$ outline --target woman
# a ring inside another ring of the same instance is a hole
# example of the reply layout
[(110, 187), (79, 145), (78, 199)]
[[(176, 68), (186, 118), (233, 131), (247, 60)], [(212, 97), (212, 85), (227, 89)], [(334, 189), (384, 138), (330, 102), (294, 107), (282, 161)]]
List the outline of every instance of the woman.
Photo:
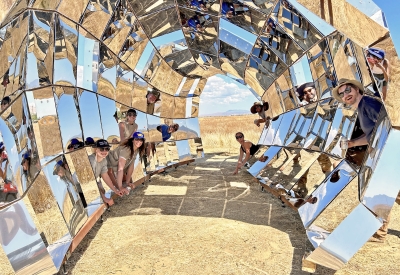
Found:
[(125, 122), (121, 122), (119, 123), (120, 141), (121, 143), (128, 139), (132, 136), (133, 133), (137, 131), (138, 127), (138, 126), (135, 122), (137, 115), (136, 110), (132, 109), (129, 109), (127, 112), (126, 116), (126, 120)]
[(255, 118), (254, 123), (258, 128), (260, 125), (260, 123), (265, 123), (266, 127), (268, 127), (271, 119), (268, 115), (267, 117), (265, 113), (269, 108), (269, 103), (267, 102), (263, 103), (257, 102), (255, 102), (251, 108), (250, 111), (252, 114), (256, 114), (257, 113), (260, 117), (260, 119), (256, 119)]
[(119, 190), (123, 190), (122, 183), (124, 174), (126, 175), (127, 183), (132, 189), (136, 188), (131, 179), (134, 169), (134, 162), (138, 153), (141, 159), (145, 150), (145, 139), (143, 133), (139, 132), (135, 132), (131, 137), (126, 140), (118, 147), (112, 151), (108, 154), (107, 159), (108, 173), (112, 181), (117, 187)]
[[(240, 148), (240, 153), (237, 166), (233, 174), (235, 175), (237, 174), (239, 169), (246, 164), (249, 159), (258, 151), (259, 147), (259, 145), (255, 145), (251, 142), (244, 139), (244, 135), (241, 131), (235, 134), (235, 136), (236, 140), (240, 143), (241, 147)], [(243, 160), (243, 153), (245, 153), (245, 157)]]
[(95, 151), (92, 155), (89, 156), (89, 160), (92, 167), (95, 178), (99, 188), (100, 194), (104, 202), (110, 206), (113, 204), (113, 200), (105, 197), (105, 190), (101, 182), (100, 176), (104, 181), (114, 193), (121, 196), (129, 191), (124, 188), (120, 189), (115, 187), (108, 173), (107, 162), (106, 158), (108, 155), (111, 147), (107, 141), (102, 139), (96, 141), (94, 145)]

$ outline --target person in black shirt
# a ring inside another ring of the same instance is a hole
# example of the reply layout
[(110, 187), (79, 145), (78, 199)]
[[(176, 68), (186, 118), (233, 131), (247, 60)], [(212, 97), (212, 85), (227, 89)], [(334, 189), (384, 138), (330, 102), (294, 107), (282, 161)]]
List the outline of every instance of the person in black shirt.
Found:
[[(235, 136), (236, 140), (240, 143), (241, 147), (240, 148), (240, 153), (237, 166), (233, 174), (236, 175), (241, 167), (245, 165), (246, 165), (247, 161), (258, 151), (259, 147), (259, 145), (255, 145), (251, 142), (244, 139), (244, 135), (241, 131), (235, 134)], [(245, 154), (245, 158), (243, 160), (243, 154)]]

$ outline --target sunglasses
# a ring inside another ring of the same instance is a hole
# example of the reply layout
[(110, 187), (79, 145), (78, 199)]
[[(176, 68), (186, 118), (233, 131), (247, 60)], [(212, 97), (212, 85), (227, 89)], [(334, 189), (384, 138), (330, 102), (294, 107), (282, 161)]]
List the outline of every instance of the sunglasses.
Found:
[(241, 136), (235, 136), (236, 140), (237, 139), (243, 138), (243, 135), (239, 135)]
[(136, 117), (138, 115), (134, 113), (128, 113), (127, 116), (132, 116)]
[(138, 138), (134, 138), (134, 141), (139, 141), (143, 142), (145, 140)]
[(342, 98), (343, 98), (345, 94), (349, 94), (351, 91), (351, 86), (346, 86), (346, 88), (342, 93), (338, 93), (339, 97)]
[(102, 152), (106, 151), (106, 152), (110, 151), (110, 148), (109, 147), (106, 147), (102, 148), (97, 148)]
[(306, 89), (308, 90), (305, 89), (303, 90), (305, 94), (306, 93), (310, 92), (315, 88), (310, 88), (312, 89)]

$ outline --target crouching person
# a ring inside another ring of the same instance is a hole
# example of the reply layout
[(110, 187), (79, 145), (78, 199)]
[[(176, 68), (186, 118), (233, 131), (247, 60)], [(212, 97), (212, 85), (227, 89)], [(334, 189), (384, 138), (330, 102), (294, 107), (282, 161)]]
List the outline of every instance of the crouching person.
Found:
[(119, 189), (115, 187), (107, 172), (108, 172), (107, 166), (107, 162), (106, 158), (110, 150), (110, 145), (105, 139), (101, 139), (96, 141), (94, 145), (95, 151), (96, 152), (89, 156), (89, 160), (92, 167), (101, 196), (104, 202), (109, 205), (113, 205), (113, 200), (105, 197), (105, 190), (101, 182), (100, 176), (104, 181), (109, 187), (115, 193), (120, 196), (124, 195), (124, 190)]
[(138, 153), (141, 158), (145, 151), (145, 139), (143, 133), (139, 132), (134, 132), (132, 136), (124, 141), (119, 147), (112, 151), (108, 154), (107, 159), (108, 173), (114, 185), (120, 190), (122, 190), (127, 194), (130, 192), (122, 186), (124, 174), (126, 179), (126, 184), (132, 189), (136, 188), (132, 181), (132, 177), (134, 169), (134, 162)]

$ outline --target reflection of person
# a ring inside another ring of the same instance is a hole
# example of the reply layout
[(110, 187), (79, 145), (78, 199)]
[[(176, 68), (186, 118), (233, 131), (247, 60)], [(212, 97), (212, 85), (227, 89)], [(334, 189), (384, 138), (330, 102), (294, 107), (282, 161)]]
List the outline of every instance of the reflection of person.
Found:
[(78, 139), (74, 138), (72, 139), (71, 139), (70, 143), (67, 147), (68, 151), (71, 152), (81, 147), (83, 147), (83, 142), (80, 142)]
[[(190, 18), (187, 22), (188, 26), (191, 27), (195, 34), (197, 34), (197, 32), (204, 32), (205, 30), (203, 26), (203, 25), (205, 22), (205, 20), (202, 20), (201, 19), (198, 15), (194, 15), (194, 16)], [(201, 21), (202, 21), (204, 22), (202, 23)]]
[(270, 118), (269, 116), (266, 116), (265, 112), (269, 109), (269, 105), (268, 102), (263, 103), (257, 102), (255, 102), (252, 107), (251, 106), (250, 112), (254, 114), (257, 113), (260, 117), (260, 119), (255, 119), (254, 122), (255, 125), (260, 126), (260, 123), (266, 123), (264, 127), (268, 127), (269, 126)]
[(330, 182), (335, 183), (339, 181), (340, 177), (340, 170), (336, 170), (336, 171), (332, 173), (330, 180)]
[(109, 205), (113, 205), (112, 199), (108, 199), (105, 195), (105, 190), (101, 182), (100, 176), (104, 181), (115, 194), (122, 196), (123, 194), (123, 190), (120, 190), (116, 187), (114, 185), (108, 173), (106, 156), (109, 154), (110, 146), (107, 141), (103, 139), (99, 139), (94, 145), (95, 151), (92, 155), (89, 156), (89, 160), (92, 167), (95, 178), (103, 201)]
[(147, 112), (148, 114), (152, 114), (154, 113), (155, 103), (158, 101), (160, 101), (160, 93), (157, 89), (153, 88), (153, 90), (148, 92), (146, 96), (147, 102)]
[(172, 133), (177, 132), (179, 128), (179, 125), (175, 123), (170, 125), (169, 126), (165, 124), (157, 126), (157, 130), (162, 133), (162, 138), (164, 142), (170, 138), (171, 138)]
[(382, 103), (374, 98), (363, 95), (364, 91), (362, 84), (356, 80), (340, 79), (338, 83), (338, 87), (333, 90), (333, 96), (340, 102), (344, 103), (348, 105), (353, 109), (358, 111), (358, 118), (360, 123), (361, 129), (364, 133), (364, 134), (357, 138), (348, 141), (348, 148), (351, 148), (357, 146), (367, 145), (370, 140), (376, 123), (382, 119), (386, 116), (386, 111), (382, 107)]
[[(240, 152), (237, 166), (233, 174), (236, 175), (241, 167), (245, 165), (246, 165), (247, 161), (259, 150), (259, 145), (255, 145), (251, 142), (244, 139), (244, 134), (241, 132), (237, 132), (235, 135), (236, 140), (240, 143), (241, 147), (240, 148)], [(244, 160), (243, 157), (243, 152), (245, 155)]]
[(390, 74), (389, 62), (385, 57), (385, 53), (383, 50), (376, 48), (369, 48), (367, 51), (367, 61), (371, 69), (371, 73), (372, 73), (378, 85), (377, 85), (379, 90), (381, 90), (383, 96), (383, 100), (387, 99), (386, 98), (388, 82), (389, 82)]
[(122, 182), (125, 173), (127, 183), (132, 189), (136, 187), (134, 185), (132, 182), (132, 176), (134, 169), (134, 162), (138, 153), (141, 158), (143, 156), (145, 149), (145, 139), (143, 133), (139, 132), (135, 132), (130, 138), (126, 140), (119, 146), (114, 150), (110, 151), (106, 159), (107, 159), (108, 173), (113, 183), (117, 186), (119, 190), (123, 190), (128, 195), (129, 191), (122, 187)]
[[(308, 203), (313, 204), (317, 203), (318, 199), (317, 197), (313, 197), (311, 194), (307, 199), (304, 199), (300, 198), (294, 199), (294, 204), (293, 202), (294, 207), (298, 208), (297, 209), (301, 207), (303, 204)], [(292, 202), (291, 200), (288, 201)]]
[(92, 137), (87, 137), (85, 141), (85, 145), (92, 146), (96, 145), (95, 144), (95, 142)]
[(265, 162), (270, 158), (268, 156), (262, 155), (258, 160), (261, 162)]
[(1, 111), (4, 111), (10, 104), (11, 100), (9, 96), (4, 97), (1, 101)]
[(8, 156), (6, 151), (5, 146), (3, 142), (0, 142), (0, 176), (4, 181), (6, 178), (7, 171), (8, 165)]
[(137, 116), (136, 110), (132, 109), (129, 109), (126, 114), (126, 121), (122, 122), (119, 123), (120, 141), (121, 142), (122, 142), (129, 138), (133, 133), (137, 131), (138, 127), (138, 126), (135, 121)]
[(38, 171), (39, 171), (40, 167), (38, 167), (32, 163), (32, 160), (30, 150), (22, 155), (22, 159), (21, 163), (22, 169), (22, 174), (25, 178), (28, 183), (29, 181), (29, 183), (33, 181), (34, 177)]
[(203, 2), (205, 1), (199, 0), (191, 0), (190, 3), (190, 5), (192, 8), (196, 8), (201, 11), (206, 11), (208, 10), (205, 3)]
[(70, 196), (72, 203), (75, 204), (79, 199), (76, 188), (63, 160), (58, 160), (60, 161), (57, 161), (53, 169), (53, 175), (58, 175), (58, 181), (63, 181), (66, 185), (69, 192), (68, 192)]
[(245, 10), (245, 5), (237, 3), (231, 3), (223, 1), (221, 7), (221, 14), (225, 16), (227, 17), (225, 18), (232, 18), (235, 16), (241, 15), (245, 13), (246, 11), (250, 11), (249, 10)]
[(317, 97), (316, 93), (315, 84), (312, 82), (308, 82), (301, 85), (297, 88), (297, 93), (300, 100), (300, 105), (304, 105), (315, 102), (317, 101)]

